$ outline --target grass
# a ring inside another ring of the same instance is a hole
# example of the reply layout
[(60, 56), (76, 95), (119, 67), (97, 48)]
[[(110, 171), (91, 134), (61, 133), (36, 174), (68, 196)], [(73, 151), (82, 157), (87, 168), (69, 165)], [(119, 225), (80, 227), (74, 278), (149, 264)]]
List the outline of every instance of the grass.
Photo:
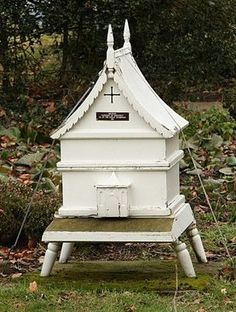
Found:
[[(149, 311), (162, 312), (173, 311), (173, 302), (172, 304), (173, 295), (163, 295), (159, 294), (154, 291), (139, 291), (139, 292), (123, 290), (93, 290), (89, 291), (82, 288), (76, 288), (73, 283), (64, 284), (56, 283), (51, 283), (49, 288), (45, 282), (44, 286), (39, 283), (39, 291), (35, 293), (30, 293), (28, 289), (29, 285), (22, 277), (16, 282), (10, 282), (2, 286), (0, 292), (0, 311), (12, 311), (17, 308), (18, 311), (76, 311), (91, 312), (102, 311), (106, 312), (137, 311)], [(204, 292), (192, 291), (181, 292), (177, 298), (177, 305), (178, 311), (196, 311), (202, 307), (207, 311), (233, 311), (236, 303), (235, 298), (236, 287), (234, 283), (213, 280), (211, 284), (211, 288)]]
[[(14, 279), (2, 279), (0, 290), (0, 312), (16, 311), (67, 311), (96, 312), (174, 312), (173, 305), (175, 274), (172, 261), (151, 262), (135, 261), (133, 262), (98, 262), (72, 263), (65, 265), (57, 265), (52, 276), (45, 278), (40, 277), (38, 272), (30, 273)], [(198, 274), (198, 279), (184, 278), (180, 271), (179, 276), (179, 289), (176, 301), (177, 312), (207, 312), (214, 311), (225, 312), (233, 311), (236, 303), (236, 281), (228, 281), (215, 276), (217, 267), (214, 263), (210, 263), (210, 270), (208, 265), (195, 265), (197, 271), (205, 271), (205, 274)], [(37, 291), (30, 293), (29, 284), (35, 280), (38, 286)], [(168, 281), (172, 284), (167, 288)], [(200, 280), (200, 284), (195, 282)]]
[[(204, 229), (202, 232), (201, 236), (205, 243), (205, 246), (206, 250), (211, 251), (218, 253), (220, 252), (220, 251), (223, 247), (222, 240), (219, 234), (219, 232), (217, 228), (213, 223), (211, 226), (208, 226), (208, 229)], [(225, 239), (228, 247), (230, 250), (235, 252), (235, 246), (236, 228), (235, 223), (229, 224), (231, 223), (227, 224), (226, 223), (224, 224), (220, 224), (219, 228)], [(224, 248), (223, 251), (224, 253)]]

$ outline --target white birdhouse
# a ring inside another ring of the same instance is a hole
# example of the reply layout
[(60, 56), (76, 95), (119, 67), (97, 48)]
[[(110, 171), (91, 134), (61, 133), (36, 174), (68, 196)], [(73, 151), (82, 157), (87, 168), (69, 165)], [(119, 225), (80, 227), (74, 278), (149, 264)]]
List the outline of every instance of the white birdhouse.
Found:
[(132, 56), (128, 23), (126, 20), (124, 31), (124, 46), (117, 50), (112, 49), (114, 42), (111, 25), (108, 29), (107, 44), (108, 48), (105, 64), (92, 88), (87, 91), (71, 114), (59, 128), (52, 134), (52, 139), (59, 139), (61, 143), (61, 160), (56, 167), (62, 172), (63, 188), (63, 204), (55, 218), (43, 234), (43, 241), (49, 242), (41, 274), (43, 276), (49, 275), (55, 261), (60, 244), (63, 243), (59, 262), (66, 262), (72, 250), (74, 242), (86, 241), (139, 242), (169, 242), (174, 244), (179, 260), (187, 276), (195, 276), (193, 265), (185, 244), (178, 240), (181, 234), (187, 230), (190, 241), (199, 261), (206, 262), (206, 256), (190, 205), (186, 203), (184, 196), (179, 194), (179, 162), (183, 156), (183, 152), (179, 147), (179, 132), (189, 123), (169, 107), (156, 93), (145, 79)]

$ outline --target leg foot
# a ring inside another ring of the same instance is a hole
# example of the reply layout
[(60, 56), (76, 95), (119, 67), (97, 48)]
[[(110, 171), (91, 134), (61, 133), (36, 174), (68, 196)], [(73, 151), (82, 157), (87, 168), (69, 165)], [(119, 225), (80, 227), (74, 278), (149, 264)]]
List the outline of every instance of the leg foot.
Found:
[(62, 263), (66, 263), (72, 252), (74, 245), (74, 243), (63, 243), (60, 255), (59, 262)]
[(200, 235), (196, 226), (196, 224), (192, 224), (187, 230), (187, 233), (192, 247), (195, 253), (198, 262), (206, 263), (207, 261), (206, 255), (205, 252)]
[(50, 275), (51, 271), (56, 260), (58, 249), (59, 251), (60, 244), (58, 243), (49, 243), (48, 246), (47, 251), (46, 251), (44, 260), (42, 268), (41, 273), (40, 275), (45, 277)]
[(182, 241), (177, 241), (175, 244), (175, 248), (177, 255), (179, 261), (186, 275), (186, 276), (191, 277), (196, 277), (196, 276), (192, 262), (190, 255), (187, 249), (186, 244), (181, 242)]

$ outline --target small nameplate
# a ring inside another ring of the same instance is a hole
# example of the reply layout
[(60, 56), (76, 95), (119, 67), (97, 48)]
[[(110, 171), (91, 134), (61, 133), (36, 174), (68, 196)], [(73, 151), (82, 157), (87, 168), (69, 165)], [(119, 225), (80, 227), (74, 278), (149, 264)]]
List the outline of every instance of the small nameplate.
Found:
[(96, 112), (96, 120), (101, 121), (129, 121), (129, 113), (125, 112)]

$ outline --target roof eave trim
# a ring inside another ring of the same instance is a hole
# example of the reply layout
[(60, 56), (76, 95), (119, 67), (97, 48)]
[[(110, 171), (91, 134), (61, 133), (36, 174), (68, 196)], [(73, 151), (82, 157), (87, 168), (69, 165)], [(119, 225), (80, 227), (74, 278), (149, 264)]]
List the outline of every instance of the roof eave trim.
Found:
[(178, 129), (175, 131), (168, 129), (164, 126), (155, 120), (137, 101), (133, 95), (128, 89), (127, 91), (127, 85), (125, 88), (125, 83), (121, 80), (123, 80), (117, 72), (115, 72), (114, 79), (118, 86), (127, 100), (140, 117), (145, 120), (146, 123), (150, 125), (152, 129), (156, 131), (165, 138), (170, 138), (174, 136), (178, 131)]
[(84, 101), (78, 108), (68, 119), (63, 126), (63, 122), (60, 128), (51, 133), (50, 137), (53, 139), (59, 139), (77, 123), (79, 119), (81, 119), (88, 110), (100, 93), (102, 91), (103, 87), (107, 81), (106, 67), (105, 65), (103, 69), (100, 73), (100, 75), (98, 79), (93, 88)]

